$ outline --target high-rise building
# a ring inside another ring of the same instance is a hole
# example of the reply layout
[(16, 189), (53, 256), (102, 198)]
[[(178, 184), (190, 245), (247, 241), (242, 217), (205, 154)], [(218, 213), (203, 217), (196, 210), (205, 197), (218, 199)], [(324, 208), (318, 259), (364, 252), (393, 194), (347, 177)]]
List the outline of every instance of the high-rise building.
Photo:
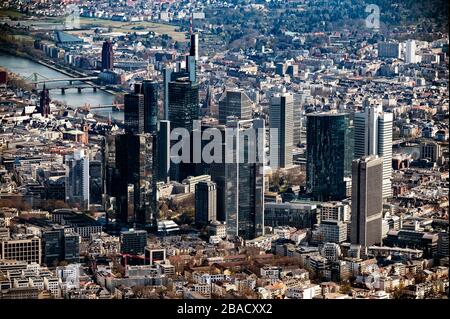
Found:
[(197, 33), (191, 33), (190, 38), (190, 48), (189, 55), (186, 56), (186, 68), (189, 75), (189, 77), (190, 81), (195, 82), (197, 81), (197, 65), (199, 58), (199, 37)]
[(47, 89), (46, 88), (44, 83), (44, 86), (41, 92), (40, 91), (39, 102), (39, 112), (40, 112), (42, 116), (47, 117), (50, 113), (50, 103), (49, 90)]
[(337, 243), (341, 243), (347, 240), (347, 226), (344, 222), (336, 220), (325, 220), (320, 222), (319, 228), (322, 238), (323, 242), (328, 243), (328, 242)]
[(158, 180), (160, 181), (169, 182), (170, 172), (170, 121), (164, 120), (158, 122), (157, 148), (157, 158), (156, 158), (158, 173)]
[[(178, 140), (171, 141), (172, 146), (178, 143), (187, 143), (191, 141), (190, 145), (193, 145), (192, 140), (194, 136), (192, 133), (194, 129), (194, 121), (198, 120), (199, 116), (199, 87), (197, 82), (193, 82), (187, 77), (181, 77), (169, 83), (169, 113), (170, 127), (172, 131), (181, 128), (188, 130), (190, 140), (188, 141), (186, 136), (180, 136)], [(196, 165), (193, 161), (193, 148), (190, 146), (188, 156), (189, 160), (183, 159), (181, 163), (176, 163), (172, 160), (170, 167), (170, 176), (172, 180), (181, 181), (194, 172)]]
[(346, 222), (350, 220), (350, 206), (347, 204), (339, 201), (337, 202), (329, 202), (321, 203), (320, 206), (320, 219), (321, 221), (326, 220), (334, 220)]
[(283, 76), (285, 74), (287, 67), (286, 63), (280, 62), (276, 64), (276, 72), (274, 72), (278, 75)]
[(293, 123), (292, 127), (293, 137), (293, 145), (295, 146), (301, 143), (301, 132), (303, 125), (303, 115), (302, 117), (303, 110), (304, 100), (301, 94), (296, 93), (293, 97), (294, 101), (293, 102)]
[(111, 41), (108, 40), (103, 43), (102, 48), (102, 59), (101, 63), (102, 67), (102, 71), (105, 70), (111, 70), (115, 67), (113, 66), (114, 60), (114, 58), (113, 45)]
[(80, 237), (81, 236), (76, 233), (72, 232), (73, 233), (65, 233), (64, 236), (63, 256), (63, 260), (64, 260), (69, 263), (75, 263), (79, 262), (80, 254)]
[(347, 197), (346, 191), (348, 183), (345, 179), (351, 176), (351, 163), (353, 156), (353, 124), (349, 114), (343, 113), (332, 113), (328, 112), (311, 114), (307, 116), (307, 191), (316, 200), (320, 201), (341, 200)]
[[(226, 152), (225, 145), (225, 129), (226, 129), (225, 125), (220, 125), (216, 123), (202, 123), (201, 129), (203, 134), (205, 134), (207, 130), (216, 130), (220, 133), (221, 137), (221, 157), (219, 161), (213, 161), (210, 163), (206, 163), (203, 158), (200, 166), (199, 167), (198, 175), (210, 175), (212, 181), (216, 183), (217, 195), (217, 219), (220, 221), (225, 221), (225, 187), (226, 183), (225, 176), (225, 156)], [(206, 145), (209, 142), (203, 139), (202, 144), (202, 151)]]
[(43, 259), (43, 263), (49, 266), (54, 266), (61, 260), (62, 250), (62, 245), (64, 232), (64, 228), (59, 228), (57, 229), (53, 229), (42, 231), (42, 236), (41, 234), (42, 241)]
[(171, 82), (173, 70), (171, 68), (165, 67), (162, 72), (163, 78), (163, 95), (164, 93), (163, 100), (163, 105), (164, 117), (163, 115), (164, 120), (169, 120), (169, 83)]
[(135, 134), (139, 134), (144, 133), (145, 114), (144, 105), (144, 95), (140, 93), (141, 89), (141, 86), (136, 84), (134, 93), (129, 93), (124, 95), (124, 115), (125, 129), (127, 133)]
[(67, 155), (65, 160), (66, 164), (66, 180), (65, 184), (66, 190), (66, 201), (69, 203), (78, 205), (82, 209), (88, 209), (89, 205), (90, 192), (89, 191), (89, 158), (88, 151), (83, 149), (76, 149), (73, 154)]
[(383, 206), (382, 189), (382, 182), (383, 160), (375, 155), (370, 155), (353, 161), (352, 166), (352, 202), (351, 225), (351, 243), (368, 247), (382, 242), (382, 210)]
[(89, 175), (90, 203), (95, 204), (102, 204), (102, 196), (104, 192), (103, 187), (103, 173), (102, 162), (99, 160), (90, 160), (89, 165)]
[(65, 261), (69, 263), (79, 262), (80, 252), (80, 235), (73, 232), (66, 232), (64, 227), (53, 226), (53, 228), (42, 231), (42, 240), (43, 262), (48, 266), (56, 266), (57, 263), (61, 261)]
[(128, 231), (122, 231), (120, 234), (120, 250), (122, 254), (126, 254), (137, 255), (144, 254), (145, 250), (145, 247), (147, 243), (147, 232), (144, 230), (130, 230)]
[(364, 111), (355, 113), (354, 120), (355, 133), (354, 140), (354, 158), (358, 158), (370, 155), (377, 155), (383, 159), (383, 198), (385, 199), (392, 196), (391, 178), (392, 170), (392, 143), (393, 117), (392, 113), (383, 112), (381, 106), (367, 106)]
[(290, 75), (292, 77), (297, 77), (298, 75), (298, 68), (299, 70), (298, 64), (290, 64), (292, 65), (288, 65), (286, 72), (286, 74)]
[(405, 62), (408, 63), (417, 63), (416, 49), (416, 45), (415, 40), (408, 40), (407, 42), (406, 40), (405, 51)]
[(438, 242), (437, 253), (438, 257), (449, 257), (449, 235), (448, 230), (446, 231), (442, 231), (438, 233)]
[(248, 120), (252, 118), (252, 101), (242, 89), (230, 89), (224, 93), (219, 101), (219, 124), (226, 124), (228, 116), (232, 116), (236, 117), (241, 120)]
[(379, 42), (378, 45), (378, 57), (383, 58), (392, 58), (399, 59), (401, 56), (401, 44), (398, 42)]
[(291, 166), (292, 165), (293, 133), (293, 97), (291, 94), (283, 93), (282, 94), (278, 94), (272, 97), (270, 108), (270, 125), (271, 135), (274, 134), (277, 136), (274, 145), (270, 145), (270, 166), (274, 169), (279, 167), (284, 168)]
[(107, 149), (111, 149), (111, 153), (109, 153), (107, 164), (107, 177), (109, 186), (106, 188), (109, 195), (116, 198), (117, 208), (117, 219), (126, 223), (132, 223), (145, 224), (154, 222), (155, 214), (154, 188), (156, 181), (153, 177), (154, 168), (154, 144), (155, 136), (148, 134), (140, 134), (136, 135), (128, 134), (121, 134), (109, 139), (109, 145)]
[(199, 88), (198, 84), (189, 80), (189, 78), (179, 78), (174, 81), (170, 82), (168, 87), (169, 97), (168, 95), (169, 100), (168, 111), (172, 129), (179, 128), (185, 128), (191, 133), (193, 129), (193, 121), (199, 119)]
[(189, 55), (194, 57), (196, 62), (197, 61), (199, 60), (199, 37), (197, 33), (192, 33), (190, 36), (190, 50)]
[(157, 130), (158, 110), (158, 82), (149, 80), (144, 80), (142, 84), (142, 92), (144, 96), (144, 132), (147, 133), (155, 134)]
[[(245, 238), (253, 238), (263, 234), (263, 226), (264, 204), (263, 199), (264, 185), (264, 181), (262, 173), (263, 159), (259, 158), (255, 161), (244, 161), (248, 154), (258, 151), (257, 143), (261, 149), (264, 142), (264, 135), (254, 139), (250, 139), (249, 143), (242, 145), (242, 140), (246, 134), (257, 134), (258, 126), (262, 132), (265, 128), (263, 119), (242, 121), (229, 119), (231, 120), (227, 126), (215, 124), (206, 124), (202, 126), (202, 130), (215, 129), (219, 131), (222, 137), (222, 158), (217, 162), (207, 163), (202, 163), (201, 168), (201, 174), (211, 175), (212, 181), (216, 183), (217, 191), (217, 219), (227, 223), (227, 234), (231, 236), (239, 235)], [(226, 135), (226, 130), (237, 129), (231, 140), (227, 140)], [(239, 163), (239, 158), (244, 163)], [(245, 188), (245, 192), (241, 190)]]
[(187, 55), (186, 58), (186, 69), (188, 77), (191, 82), (196, 82), (197, 80), (197, 61), (196, 61), (194, 56)]
[(225, 219), (227, 226), (227, 234), (230, 236), (239, 236), (245, 239), (252, 239), (264, 234), (264, 176), (263, 171), (264, 161), (265, 127), (264, 120), (260, 119), (252, 120), (229, 120), (226, 127), (235, 129), (235, 134), (233, 134), (232, 148), (227, 147), (228, 152), (224, 170), (225, 189), (224, 190), (224, 201)]
[(202, 181), (195, 184), (195, 222), (197, 226), (206, 225), (210, 222), (216, 221), (217, 213), (217, 192), (216, 183), (209, 181)]
[(420, 155), (421, 159), (427, 159), (431, 161), (432, 162), (437, 162), (440, 156), (441, 157), (442, 156), (442, 152), (441, 147), (438, 143), (432, 142), (426, 142), (421, 144), (421, 150)]

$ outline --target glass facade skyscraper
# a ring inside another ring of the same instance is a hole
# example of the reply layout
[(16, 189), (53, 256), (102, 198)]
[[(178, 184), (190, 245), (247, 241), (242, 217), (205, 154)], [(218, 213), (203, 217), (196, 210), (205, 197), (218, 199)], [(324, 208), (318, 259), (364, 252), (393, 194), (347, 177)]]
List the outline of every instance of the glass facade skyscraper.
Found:
[(276, 170), (278, 167), (285, 168), (292, 165), (293, 135), (293, 107), (294, 103), (293, 96), (290, 94), (284, 93), (276, 95), (271, 99), (270, 114), (270, 123), (271, 135), (273, 131), (278, 137), (274, 145), (270, 144), (270, 155), (271, 167)]
[(377, 155), (383, 159), (383, 198), (388, 198), (392, 196), (391, 176), (392, 174), (392, 143), (393, 121), (393, 114), (391, 113), (383, 112), (381, 105), (379, 106), (369, 106), (362, 112), (355, 113), (354, 121), (355, 135), (354, 158), (357, 159), (364, 156), (373, 155)]
[(144, 80), (142, 83), (142, 92), (144, 96), (144, 132), (153, 134), (157, 132), (158, 109), (158, 82), (149, 80)]
[(179, 78), (169, 83), (169, 120), (170, 120), (172, 129), (177, 128), (184, 128), (191, 132), (193, 128), (193, 121), (199, 119), (199, 89), (198, 84), (189, 80), (190, 79), (185, 77), (183, 78)]
[(140, 93), (140, 85), (136, 90), (137, 92), (124, 95), (124, 113), (125, 129), (127, 133), (135, 134), (139, 134), (144, 133), (144, 95)]
[(88, 209), (90, 201), (89, 193), (89, 151), (82, 149), (74, 150), (74, 153), (66, 156), (66, 182), (65, 186), (66, 190), (66, 202), (78, 205), (82, 209)]
[(353, 122), (350, 114), (342, 113), (334, 113), (328, 112), (311, 114), (307, 116), (307, 191), (316, 200), (320, 201), (341, 200), (347, 197), (346, 194), (347, 183), (345, 179), (351, 177), (351, 164), (353, 157)]
[(170, 121), (162, 120), (158, 122), (157, 145), (156, 149), (157, 153), (156, 159), (157, 163), (158, 181), (168, 182), (170, 174)]
[(221, 98), (219, 102), (219, 124), (226, 124), (228, 116), (234, 116), (242, 120), (248, 120), (252, 118), (252, 107), (251, 109), (252, 102), (243, 90), (237, 89), (227, 90), (225, 94)]
[[(264, 176), (263, 172), (264, 160), (264, 152), (259, 150), (264, 144), (264, 133), (265, 129), (264, 120), (260, 119), (240, 121), (228, 121), (227, 128), (235, 128), (237, 133), (233, 135), (233, 153), (225, 155), (232, 157), (234, 161), (225, 163), (225, 196), (224, 200), (225, 212), (225, 218), (227, 225), (227, 232), (229, 236), (239, 236), (245, 239), (252, 239), (264, 234)], [(256, 155), (255, 160), (252, 159), (252, 152)], [(252, 138), (253, 133), (256, 138)]]
[[(154, 143), (154, 135), (146, 134), (133, 135), (131, 134), (121, 134), (108, 139), (108, 144), (115, 144), (106, 147), (114, 151), (108, 155), (106, 163), (114, 166), (106, 168), (110, 185), (107, 189), (110, 195), (116, 198), (117, 206), (117, 219), (125, 223), (132, 223), (145, 224), (153, 222), (155, 216), (154, 197), (154, 185), (156, 181), (153, 177), (154, 165), (153, 149)], [(132, 194), (132, 198), (128, 198), (128, 194)]]
[(209, 181), (203, 181), (196, 184), (195, 189), (195, 222), (197, 226), (206, 225), (210, 222), (216, 221), (217, 209), (217, 192), (216, 183)]

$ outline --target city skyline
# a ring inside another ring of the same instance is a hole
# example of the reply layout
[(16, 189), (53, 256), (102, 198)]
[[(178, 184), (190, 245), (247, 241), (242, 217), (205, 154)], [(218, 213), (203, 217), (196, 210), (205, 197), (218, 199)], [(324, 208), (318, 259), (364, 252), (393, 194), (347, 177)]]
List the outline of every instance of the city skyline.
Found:
[[(213, 316), (220, 311), (209, 305), (220, 299), (227, 314), (259, 314), (268, 312), (267, 307), (308, 298), (327, 305), (327, 299), (449, 299), (449, 121), (448, 65), (449, 61), (448, 2), (433, 0), (429, 3), (401, 1), (376, 1), (372, 4), (359, 0), (296, 1), (256, 0), (107, 1), (29, 2), (10, 0), (0, 4), (0, 255), (0, 301), (7, 299), (117, 299), (158, 299), (165, 308), (165, 298), (180, 301), (163, 309), (170, 313)], [(279, 316), (279, 307), (270, 312)]]

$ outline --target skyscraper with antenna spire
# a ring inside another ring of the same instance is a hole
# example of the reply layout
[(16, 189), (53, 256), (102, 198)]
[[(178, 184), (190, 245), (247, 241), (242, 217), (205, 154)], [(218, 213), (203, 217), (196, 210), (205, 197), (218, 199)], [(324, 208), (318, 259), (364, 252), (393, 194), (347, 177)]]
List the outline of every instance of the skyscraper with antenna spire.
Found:
[(199, 55), (198, 48), (199, 44), (198, 46), (199, 41), (198, 34), (193, 32), (193, 17), (191, 13), (190, 20), (190, 49), (189, 54), (186, 58), (187, 71), (189, 74), (190, 81), (195, 82), (196, 82), (197, 78), (197, 69), (198, 53)]
[(191, 13), (190, 20), (190, 51), (189, 55), (195, 57), (195, 61), (198, 61), (198, 47), (199, 41), (198, 34), (193, 32), (193, 16)]

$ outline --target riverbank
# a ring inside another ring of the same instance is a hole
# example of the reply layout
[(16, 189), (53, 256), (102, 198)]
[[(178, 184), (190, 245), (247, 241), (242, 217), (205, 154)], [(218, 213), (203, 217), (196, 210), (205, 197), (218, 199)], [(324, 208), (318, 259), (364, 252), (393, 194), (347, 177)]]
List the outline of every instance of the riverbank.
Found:
[[(53, 89), (53, 82), (48, 84), (50, 91), (50, 97), (52, 101), (58, 101), (65, 105), (74, 109), (81, 107), (92, 107), (91, 113), (109, 117), (109, 112), (113, 118), (123, 122), (123, 112), (116, 112), (109, 108), (102, 108), (102, 106), (111, 105), (118, 101), (117, 95), (109, 94), (101, 90), (94, 91), (90, 89), (83, 90), (80, 92), (75, 88), (67, 89), (64, 93), (57, 89)], [(54, 79), (59, 78), (65, 78), (70, 79), (70, 77), (52, 68), (45, 66), (49, 63), (38, 63), (33, 59), (22, 57), (22, 54), (11, 54), (2, 52), (0, 50), (0, 65), (11, 72), (15, 73), (22, 82), (27, 79), (35, 73), (40, 75), (44, 78)], [(34, 87), (27, 91), (32, 91)]]
[[(0, 51), (6, 54), (15, 56), (20, 58), (24, 58), (44, 66), (65, 75), (72, 78), (79, 77), (88, 77), (89, 75), (85, 73), (76, 70), (68, 69), (73, 73), (67, 72), (68, 68), (64, 66), (58, 65), (54, 66), (52, 62), (51, 64), (49, 59), (49, 63), (41, 59), (29, 54), (25, 52), (18, 51), (14, 50), (10, 51), (0, 45)], [(100, 87), (99, 90), (112, 95), (115, 96), (119, 93), (110, 90), (104, 89)], [(90, 85), (94, 86), (95, 84), (90, 81), (83, 81)]]

